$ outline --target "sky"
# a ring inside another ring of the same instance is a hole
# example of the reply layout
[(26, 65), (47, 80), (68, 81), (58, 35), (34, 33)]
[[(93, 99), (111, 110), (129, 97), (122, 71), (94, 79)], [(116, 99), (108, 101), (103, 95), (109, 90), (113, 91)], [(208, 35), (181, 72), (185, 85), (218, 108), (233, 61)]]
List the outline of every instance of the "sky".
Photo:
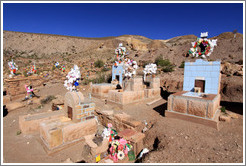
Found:
[(156, 3), (158, 4), (150, 3), (86, 3), (3, 3), (3, 30), (23, 32), (38, 33), (85, 37), (102, 37), (126, 35), (139, 35), (154, 39), (169, 39), (174, 37), (193, 34), (199, 37), (201, 32), (208, 32), (209, 37), (216, 36), (224, 32), (231, 32), (236, 29), (239, 33), (243, 33), (243, 3)]

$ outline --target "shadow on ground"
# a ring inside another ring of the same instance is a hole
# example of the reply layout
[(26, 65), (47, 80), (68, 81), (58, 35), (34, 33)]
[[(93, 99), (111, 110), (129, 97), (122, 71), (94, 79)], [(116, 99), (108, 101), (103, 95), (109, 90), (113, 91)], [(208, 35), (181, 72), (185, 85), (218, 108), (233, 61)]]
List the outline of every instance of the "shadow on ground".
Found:
[(235, 102), (230, 102), (222, 101), (221, 100), (220, 105), (225, 107), (227, 111), (228, 110), (231, 111), (235, 113), (237, 113), (243, 115), (243, 103)]
[(167, 102), (165, 103), (153, 108), (156, 112), (158, 112), (161, 116), (165, 116), (165, 110), (167, 110)]
[(4, 105), (3, 108), (3, 117), (5, 117), (8, 113), (8, 108), (7, 110), (6, 105)]

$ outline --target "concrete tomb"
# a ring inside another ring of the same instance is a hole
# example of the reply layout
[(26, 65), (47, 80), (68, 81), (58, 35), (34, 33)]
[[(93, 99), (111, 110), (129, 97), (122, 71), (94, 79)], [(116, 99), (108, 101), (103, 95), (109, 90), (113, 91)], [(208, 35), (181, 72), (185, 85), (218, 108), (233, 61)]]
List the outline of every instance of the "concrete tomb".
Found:
[(66, 146), (77, 142), (84, 139), (84, 136), (95, 134), (97, 130), (98, 125), (94, 115), (95, 107), (95, 103), (90, 102), (86, 102), (82, 93), (80, 92), (67, 92), (65, 96), (64, 110), (46, 112), (37, 114), (20, 116), (19, 119), (19, 126), (21, 130), (24, 134), (31, 134), (35, 132), (39, 132), (41, 140), (47, 153), (52, 153), (63, 148), (68, 147)]
[(213, 127), (218, 129), (218, 119), (220, 111), (219, 106), (220, 108), (220, 101), (221, 97), (219, 93), (221, 76), (220, 71), (221, 67), (220, 66), (220, 61), (216, 61), (210, 62), (199, 59), (194, 62), (185, 62), (184, 75), (183, 91), (173, 94), (168, 97), (168, 109), (165, 114), (167, 117), (171, 117), (183, 119), (200, 123)]
[(158, 77), (153, 77), (150, 75), (147, 81), (143, 81), (143, 77), (137, 76), (130, 78), (124, 78), (124, 79), (121, 86), (123, 88), (118, 90), (115, 84), (92, 84), (91, 86), (92, 92), (92, 96), (107, 99), (109, 102), (114, 103), (122, 107), (127, 104), (140, 102), (146, 99), (151, 98), (155, 98), (160, 97), (160, 78)]

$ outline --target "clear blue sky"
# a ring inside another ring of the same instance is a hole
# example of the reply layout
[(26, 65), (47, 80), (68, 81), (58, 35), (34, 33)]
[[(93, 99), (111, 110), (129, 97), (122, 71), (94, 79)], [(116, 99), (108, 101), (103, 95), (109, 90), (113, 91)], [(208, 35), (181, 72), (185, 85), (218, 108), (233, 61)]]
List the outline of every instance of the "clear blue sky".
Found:
[(209, 31), (209, 37), (216, 36), (224, 32), (231, 32), (235, 29), (237, 29), (239, 33), (243, 33), (243, 4), (229, 3), (196, 3), (179, 4), (171, 3), (145, 4), (141, 3), (127, 4), (119, 4), (113, 3), (109, 4), (103, 3), (97, 4), (89, 3), (91, 4), (79, 3), (74, 4), (65, 3), (61, 4), (57, 3), (52, 4), (46, 3), (5, 3), (3, 6), (3, 30), (38, 33), (53, 34), (84, 37), (99, 37), (116, 36), (128, 34), (133, 35), (141, 35), (153, 39), (167, 39), (178, 36), (192, 34), (199, 36), (201, 32)]

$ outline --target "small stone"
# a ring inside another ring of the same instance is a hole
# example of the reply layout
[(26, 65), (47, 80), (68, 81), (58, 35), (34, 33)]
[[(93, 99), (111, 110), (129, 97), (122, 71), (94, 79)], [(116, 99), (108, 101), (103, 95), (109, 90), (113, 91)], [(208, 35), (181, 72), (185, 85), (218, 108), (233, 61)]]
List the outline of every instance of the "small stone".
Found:
[(68, 158), (62, 163), (73, 163), (73, 161), (69, 158)]
[(224, 115), (220, 115), (219, 119), (220, 121), (224, 121), (229, 123), (231, 121), (231, 117), (229, 116)]
[(29, 144), (29, 142), (26, 143)]

